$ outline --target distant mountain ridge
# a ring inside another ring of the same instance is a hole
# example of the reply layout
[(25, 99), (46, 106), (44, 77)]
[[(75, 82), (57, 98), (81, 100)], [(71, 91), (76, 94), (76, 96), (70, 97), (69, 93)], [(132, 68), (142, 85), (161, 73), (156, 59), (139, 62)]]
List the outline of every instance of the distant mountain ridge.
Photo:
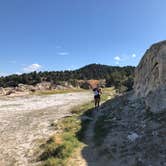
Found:
[(110, 78), (110, 74), (114, 72), (126, 72), (127, 75), (133, 74), (133, 72), (135, 68), (136, 67), (131, 66), (127, 66), (123, 67), (115, 66), (104, 65), (98, 64), (91, 64), (87, 65), (75, 71), (78, 72), (79, 72), (83, 74), (86, 78), (91, 79), (108, 79)]
[(45, 81), (49, 82), (56, 83), (63, 81), (68, 81), (72, 83), (70, 84), (74, 84), (74, 80), (88, 80), (93, 79), (97, 80), (102, 79), (108, 80), (107, 82), (115, 80), (125, 80), (129, 77), (133, 77), (134, 75), (134, 71), (135, 67), (131, 66), (120, 67), (116, 66), (112, 66), (97, 64), (89, 64), (79, 69), (70, 71), (69, 70), (61, 71), (50, 71), (38, 72), (26, 73), (19, 75), (15, 74), (8, 76), (4, 77), (0, 77), (0, 87), (10, 87), (10, 86), (14, 87), (21, 83), (21, 84), (34, 85), (41, 82)]

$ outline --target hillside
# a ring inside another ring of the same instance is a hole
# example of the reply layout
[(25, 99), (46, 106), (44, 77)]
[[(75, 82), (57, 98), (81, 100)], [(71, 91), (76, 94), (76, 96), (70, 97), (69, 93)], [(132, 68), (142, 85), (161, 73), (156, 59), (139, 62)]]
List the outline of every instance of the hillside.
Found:
[(121, 85), (123, 82), (124, 86), (126, 84), (131, 84), (129, 88), (131, 88), (133, 83), (134, 69), (135, 68), (131, 66), (121, 67), (104, 65), (96, 64), (91, 64), (76, 70), (70, 71), (52, 71), (38, 72), (26, 73), (19, 75), (12, 75), (4, 77), (0, 77), (0, 87), (15, 87), (21, 84), (31, 85), (35, 85), (42, 82), (50, 82), (55, 85), (59, 84), (61, 85), (65, 81), (75, 87), (79, 86), (77, 80), (97, 80), (104, 79), (106, 82), (106, 86), (113, 86), (111, 85), (117, 86)]
[(77, 79), (111, 79), (109, 78), (113, 75), (111, 74), (118, 72), (120, 75), (120, 73), (124, 75), (128, 76), (133, 74), (134, 70), (135, 67), (129, 66), (124, 67), (112, 66), (97, 64), (91, 64), (74, 71), (78, 74), (76, 74)]

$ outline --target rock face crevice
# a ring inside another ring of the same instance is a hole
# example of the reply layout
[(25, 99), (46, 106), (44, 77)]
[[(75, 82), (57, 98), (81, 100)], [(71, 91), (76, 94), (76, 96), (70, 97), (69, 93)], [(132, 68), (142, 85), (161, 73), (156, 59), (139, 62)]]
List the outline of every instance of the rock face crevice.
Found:
[(145, 97), (145, 101), (147, 106), (150, 110), (151, 111), (155, 113), (166, 111), (166, 41), (162, 41), (153, 45), (148, 49), (143, 57), (140, 62), (135, 71), (135, 75), (134, 88), (136, 96)]

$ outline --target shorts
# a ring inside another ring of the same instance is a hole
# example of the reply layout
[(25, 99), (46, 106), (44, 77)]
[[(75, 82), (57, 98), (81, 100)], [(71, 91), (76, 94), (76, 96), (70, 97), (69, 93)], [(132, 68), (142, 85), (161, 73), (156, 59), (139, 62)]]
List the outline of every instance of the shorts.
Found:
[(94, 99), (100, 99), (100, 95), (98, 95), (100, 94), (96, 95), (95, 94)]

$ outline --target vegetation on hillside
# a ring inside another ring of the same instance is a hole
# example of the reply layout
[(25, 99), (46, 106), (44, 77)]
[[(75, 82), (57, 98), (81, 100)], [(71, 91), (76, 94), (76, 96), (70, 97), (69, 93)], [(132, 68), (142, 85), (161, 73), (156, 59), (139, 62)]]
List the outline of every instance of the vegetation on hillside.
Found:
[(74, 87), (77, 86), (78, 81), (76, 80), (85, 80), (96, 79), (94, 80), (105, 79), (106, 81), (106, 85), (107, 87), (114, 86), (119, 89), (124, 87), (123, 86), (127, 87), (127, 90), (131, 90), (133, 83), (134, 71), (134, 67), (130, 66), (123, 67), (95, 64), (91, 64), (77, 70), (69, 71), (52, 71), (25, 73), (20, 75), (16, 75), (16, 74), (4, 77), (0, 77), (0, 87), (14, 87), (21, 83), (24, 84), (31, 85), (35, 85), (40, 82), (45, 81), (51, 82), (54, 84), (60, 84), (64, 81), (66, 81), (70, 84), (74, 86)]

